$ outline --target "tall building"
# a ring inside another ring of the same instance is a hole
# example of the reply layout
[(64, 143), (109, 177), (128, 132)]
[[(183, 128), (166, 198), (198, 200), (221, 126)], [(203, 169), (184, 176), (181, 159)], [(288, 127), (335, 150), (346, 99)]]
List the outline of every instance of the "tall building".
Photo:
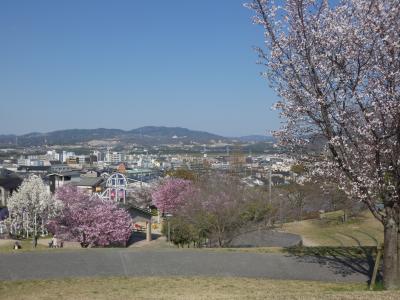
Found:
[(124, 161), (124, 153), (120, 152), (111, 152), (108, 148), (106, 155), (106, 159), (104, 160), (108, 163), (116, 164)]
[(57, 150), (49, 150), (51, 151), (47, 151), (46, 156), (48, 160), (60, 160), (60, 154), (55, 151)]
[(74, 158), (76, 156), (74, 152), (72, 152), (62, 151), (60, 159), (61, 162), (65, 162), (70, 158)]
[(102, 153), (100, 151), (96, 150), (94, 150), (93, 153), (93, 155), (97, 157), (97, 161), (102, 161)]

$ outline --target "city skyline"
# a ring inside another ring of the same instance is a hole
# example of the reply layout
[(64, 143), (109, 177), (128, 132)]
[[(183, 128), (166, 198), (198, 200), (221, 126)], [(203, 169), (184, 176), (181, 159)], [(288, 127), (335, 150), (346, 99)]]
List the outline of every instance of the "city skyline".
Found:
[(258, 57), (252, 46), (263, 46), (261, 31), (251, 20), (252, 12), (243, 7), (244, 0), (215, 1), (208, 0), (199, 2), (184, 1), (154, 2), (120, 1), (116, 4), (106, 1), (78, 1), (60, 2), (48, 1), (28, 2), (1, 2), (0, 7), (0, 36), (3, 42), (0, 51), (0, 94), (3, 114), (0, 120), (1, 134), (24, 134), (32, 132), (45, 132), (73, 128), (115, 128), (127, 130), (147, 125), (190, 128), (226, 136), (237, 136), (268, 133), (279, 128), (278, 113), (269, 109), (278, 98), (261, 75), (263, 67), (256, 64)]

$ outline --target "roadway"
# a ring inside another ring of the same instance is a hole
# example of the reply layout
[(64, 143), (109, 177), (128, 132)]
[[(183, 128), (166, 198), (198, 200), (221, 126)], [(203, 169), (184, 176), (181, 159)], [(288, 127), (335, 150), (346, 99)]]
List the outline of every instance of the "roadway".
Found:
[(325, 258), (309, 256), (302, 257), (288, 254), (235, 252), (186, 249), (142, 249), (97, 249), (65, 250), (59, 249), (36, 252), (27, 252), (0, 254), (0, 280), (10, 280), (77, 277), (89, 276), (225, 276), (279, 279), (308, 280), (351, 282), (367, 282), (372, 267), (362, 260), (335, 258)]

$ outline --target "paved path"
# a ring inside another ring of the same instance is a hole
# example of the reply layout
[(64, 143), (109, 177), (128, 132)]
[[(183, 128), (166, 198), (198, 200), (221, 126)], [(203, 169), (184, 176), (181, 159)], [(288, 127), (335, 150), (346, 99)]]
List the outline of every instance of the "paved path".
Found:
[(229, 246), (232, 247), (291, 247), (299, 245), (302, 241), (302, 237), (299, 235), (273, 230), (256, 230), (243, 233), (232, 240)]
[(169, 276), (173, 275), (182, 276), (232, 276), (259, 277), (277, 279), (288, 279), (334, 281), (351, 281), (364, 282), (368, 280), (368, 276), (362, 273), (368, 273), (369, 268), (362, 262), (351, 263), (349, 268), (348, 262), (321, 261), (313, 257), (300, 258), (283, 254), (272, 254), (233, 252), (219, 252), (184, 249), (179, 250), (167, 249), (159, 250), (125, 249), (87, 249), (83, 250), (54, 251), (0, 254), (0, 280), (8, 280), (42, 278), (56, 278), (82, 276)]

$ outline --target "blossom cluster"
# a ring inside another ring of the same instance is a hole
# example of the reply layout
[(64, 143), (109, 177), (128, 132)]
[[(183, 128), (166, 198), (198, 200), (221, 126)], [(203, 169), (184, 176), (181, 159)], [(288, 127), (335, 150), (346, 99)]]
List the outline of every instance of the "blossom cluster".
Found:
[(82, 245), (103, 246), (114, 244), (124, 244), (130, 237), (132, 230), (132, 223), (130, 215), (126, 210), (119, 208), (115, 202), (108, 201), (104, 201), (97, 197), (93, 197), (80, 191), (75, 187), (69, 185), (65, 185), (57, 190), (56, 198), (63, 203), (63, 208), (62, 213), (51, 221), (48, 227), (55, 234), (62, 236), (67, 239), (78, 240)]
[(152, 195), (152, 199), (153, 203), (158, 209), (162, 213), (172, 213), (179, 207), (184, 203), (185, 199), (192, 191), (192, 183), (191, 181), (178, 178), (167, 178), (153, 191)]

